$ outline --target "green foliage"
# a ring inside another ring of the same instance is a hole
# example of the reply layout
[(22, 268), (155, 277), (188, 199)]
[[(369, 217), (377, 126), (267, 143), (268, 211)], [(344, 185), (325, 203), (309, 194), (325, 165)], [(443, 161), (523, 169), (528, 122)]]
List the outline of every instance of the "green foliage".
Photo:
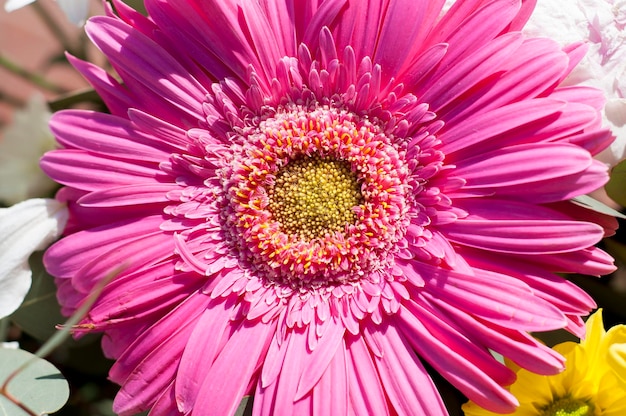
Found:
[[(69, 397), (69, 385), (57, 368), (46, 360), (39, 358), (28, 352), (18, 349), (0, 348), (0, 382), (5, 384), (4, 395), (0, 395), (0, 415), (20, 416), (24, 415), (52, 413), (58, 411), (67, 401)], [(15, 401), (22, 404), (32, 411), (32, 414), (18, 407)], [(15, 398), (12, 402), (6, 397), (7, 392)], [(15, 371), (19, 372), (6, 383)], [(20, 370), (26, 363), (27, 365)]]
[(16, 324), (25, 332), (40, 342), (44, 342), (57, 332), (56, 325), (63, 323), (66, 319), (60, 314), (60, 308), (56, 299), (56, 287), (54, 283), (53, 277), (46, 273), (42, 263), (43, 252), (38, 252), (33, 254), (29, 260), (32, 272), (33, 272), (31, 289), (19, 309), (11, 315), (11, 320)]
[(610, 198), (622, 206), (626, 208), (626, 159), (612, 168), (610, 174), (610, 179), (605, 187), (606, 191)]
[[(104, 286), (118, 274), (120, 270), (115, 270), (103, 278), (83, 304), (64, 325), (58, 326), (60, 316), (54, 295), (54, 290), (49, 284), (53, 279), (44, 272), (41, 263), (41, 256), (34, 255), (31, 264), (36, 281), (27, 300), (20, 309), (34, 307), (25, 315), (38, 314), (38, 316), (25, 316), (22, 325), (37, 329), (33, 332), (50, 330), (45, 326), (50, 325), (53, 331), (52, 336), (38, 335), (47, 339), (34, 355), (23, 350), (0, 348), (0, 415), (21, 416), (26, 415), (30, 416), (51, 413), (60, 409), (69, 399), (69, 385), (56, 367), (42, 358), (49, 355), (52, 351), (59, 348), (68, 340), (71, 330), (85, 315), (100, 294)], [(48, 317), (48, 323), (39, 327), (36, 323), (37, 319), (45, 320), (46, 310), (56, 311), (57, 316)], [(43, 308), (38, 313), (38, 307)]]
[(253, 398), (250, 396), (245, 396), (240, 403), (238, 408), (235, 413), (235, 416), (249, 416), (252, 414), (252, 410)]

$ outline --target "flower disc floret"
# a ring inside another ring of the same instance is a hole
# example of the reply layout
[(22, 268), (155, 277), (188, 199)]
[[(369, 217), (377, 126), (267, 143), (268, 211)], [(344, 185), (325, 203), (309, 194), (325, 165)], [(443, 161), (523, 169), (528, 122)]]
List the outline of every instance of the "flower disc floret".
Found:
[[(323, 284), (356, 280), (368, 273), (391, 266), (395, 244), (404, 235), (407, 225), (408, 168), (404, 161), (405, 153), (394, 142), (393, 136), (386, 136), (376, 123), (343, 110), (326, 107), (304, 107), (294, 106), (281, 108), (261, 121), (258, 128), (247, 135), (240, 150), (222, 173), (228, 201), (225, 227), (244, 261), (253, 264), (271, 279), (299, 286), (304, 282)], [(297, 176), (307, 183), (301, 188), (294, 182), (288, 185), (287, 176)], [(321, 183), (320, 189), (313, 189), (316, 183)]]
[(280, 221), (282, 230), (288, 233), (295, 234), (306, 240), (323, 236), (327, 233), (342, 230), (346, 224), (353, 223), (356, 219), (353, 207), (360, 205), (362, 198), (356, 176), (351, 172), (349, 164), (344, 161), (315, 156), (295, 160), (282, 168), (276, 176), (275, 184), (269, 191), (269, 208), (276, 220)]
[(585, 400), (576, 399), (569, 396), (555, 399), (554, 401), (545, 407), (541, 408), (540, 415), (543, 416), (591, 416), (595, 415), (594, 407), (592, 404)]

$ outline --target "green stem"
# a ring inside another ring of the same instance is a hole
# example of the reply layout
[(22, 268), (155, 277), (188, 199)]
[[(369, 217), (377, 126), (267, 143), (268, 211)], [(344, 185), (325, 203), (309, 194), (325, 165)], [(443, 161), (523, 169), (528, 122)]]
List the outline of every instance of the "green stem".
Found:
[(20, 108), (25, 106), (27, 102), (13, 95), (8, 94), (4, 91), (0, 91), (0, 101), (1, 101), (13, 107)]
[(30, 72), (9, 59), (6, 56), (0, 55), (0, 66), (6, 69), (10, 72), (30, 82), (39, 87), (58, 94), (62, 93), (67, 92), (67, 90), (58, 85), (55, 84), (36, 74)]
[(92, 89), (85, 89), (83, 90), (76, 91), (66, 95), (63, 95), (48, 103), (51, 111), (55, 112), (64, 109), (71, 108), (74, 104), (89, 102), (103, 105), (102, 101), (96, 92)]

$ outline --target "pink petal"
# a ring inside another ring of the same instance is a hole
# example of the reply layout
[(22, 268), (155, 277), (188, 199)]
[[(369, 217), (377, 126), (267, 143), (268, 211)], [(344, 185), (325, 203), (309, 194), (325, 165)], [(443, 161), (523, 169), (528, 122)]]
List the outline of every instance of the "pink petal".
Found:
[(86, 207), (112, 207), (133, 206), (147, 204), (161, 204), (170, 202), (166, 194), (171, 191), (179, 190), (181, 186), (174, 184), (158, 184), (145, 184), (131, 185), (94, 191), (82, 197), (78, 201), (79, 204)]
[(507, 29), (507, 31), (521, 31), (525, 24), (528, 20), (532, 14), (536, 4), (537, 0), (523, 0), (520, 10)]
[(321, 338), (319, 338), (317, 348), (306, 355), (304, 367), (297, 387), (296, 395), (294, 399), (298, 400), (308, 393), (318, 382), (327, 369), (331, 361), (341, 347), (345, 332), (345, 328), (336, 321), (331, 320), (328, 327)]
[(87, 292), (93, 289), (96, 283), (108, 274), (118, 272), (122, 275), (150, 267), (171, 257), (174, 246), (171, 237), (159, 231), (143, 234), (135, 239), (114, 244), (109, 250), (104, 250), (100, 246), (100, 254), (92, 260), (84, 263), (72, 278), (73, 285), (79, 290)]
[(209, 298), (203, 295), (195, 295), (190, 297), (172, 312), (152, 326), (149, 330), (142, 333), (118, 359), (111, 369), (109, 377), (119, 383), (123, 382), (123, 386), (114, 400), (113, 408), (116, 413), (123, 415), (131, 415), (147, 409), (163, 392), (173, 380), (184, 348), (200, 314), (208, 302)]
[(511, 413), (518, 404), (514, 397), (501, 386), (510, 384), (515, 381), (515, 373), (502, 364), (498, 363), (487, 351), (478, 347), (459, 333), (458, 329), (445, 324), (438, 316), (438, 312), (433, 312), (420, 307), (418, 303), (410, 303), (397, 314), (397, 321), (410, 344), (425, 359), (443, 376), (471, 400), (488, 410), (500, 413)]
[(603, 229), (596, 224), (570, 220), (555, 211), (535, 205), (503, 200), (491, 199), (488, 204), (484, 198), (480, 201), (467, 199), (457, 204), (471, 213), (468, 217), (459, 220), (454, 223), (441, 226), (441, 230), (448, 239), (459, 244), (496, 252), (533, 254), (570, 252), (587, 248), (598, 242), (604, 235)]
[(101, 68), (89, 62), (83, 61), (68, 54), (66, 54), (68, 60), (94, 88), (106, 105), (109, 111), (114, 115), (122, 117), (126, 115), (128, 109), (136, 105), (136, 102), (126, 89), (114, 78)]
[[(166, 146), (175, 150), (181, 151), (188, 150), (189, 141), (187, 137), (187, 131), (165, 121), (148, 113), (132, 108), (128, 110), (128, 118), (144, 132), (150, 132), (151, 139), (159, 142), (161, 146)], [(159, 148), (159, 145), (154, 146)]]
[(345, 9), (342, 14), (343, 18), (340, 22), (335, 32), (335, 40), (340, 51), (349, 46), (355, 54), (355, 59), (359, 61), (366, 56), (370, 56), (375, 49), (379, 34), (381, 22), (385, 14), (384, 3), (376, 0), (361, 3), (357, 2), (346, 2)]
[(229, 320), (231, 301), (212, 301), (208, 307), (204, 310), (189, 338), (181, 358), (175, 383), (175, 389), (176, 401), (179, 411), (186, 414), (192, 411), (197, 400), (203, 383), (207, 375), (207, 371), (211, 366), (224, 345), (227, 336), (225, 332), (231, 324)]
[(368, 324), (365, 337), (374, 338), (383, 351), (382, 357), (375, 357), (374, 361), (384, 389), (391, 404), (398, 414), (420, 414), (434, 416), (448, 414), (438, 392), (423, 366), (404, 336), (392, 325), (377, 326), (373, 324)]
[(561, 311), (547, 302), (535, 296), (531, 289), (521, 281), (512, 277), (483, 270), (476, 270), (476, 275), (465, 274), (449, 270), (439, 269), (432, 266), (422, 265), (423, 274), (427, 284), (423, 290), (445, 299), (458, 308), (476, 316), (480, 316), (487, 320), (502, 325), (525, 331), (542, 331), (561, 328), (565, 325), (565, 319)]
[[(471, 88), (475, 88), (476, 84), (498, 70), (498, 66), (517, 50), (523, 41), (520, 33), (514, 33), (498, 37), (480, 49), (474, 50), (471, 55), (460, 61), (453, 64), (447, 64), (449, 68), (447, 71), (437, 71), (437, 78), (433, 77), (432, 81), (425, 83), (420, 99), (429, 104), (432, 111), (438, 112), (445, 106), (453, 102), (458, 104), (461, 95)], [(450, 45), (448, 50), (440, 65), (446, 65), (450, 52)]]
[[(312, 50), (316, 50), (318, 46), (319, 35), (323, 27), (330, 26), (333, 21), (348, 2), (347, 0), (329, 0), (322, 2), (316, 7), (314, 3), (301, 2), (295, 1), (294, 5), (296, 12), (296, 16), (300, 16), (301, 21), (296, 23), (296, 27), (303, 29), (302, 42), (308, 46)], [(313, 10), (306, 10), (308, 8)]]
[[(575, 200), (567, 200), (546, 205), (549, 207), (557, 210), (573, 218), (581, 221), (594, 222), (603, 227), (605, 233), (605, 237), (614, 235), (619, 225), (617, 218), (612, 215), (599, 213), (580, 204)], [(594, 160), (594, 164), (600, 165), (600, 169), (606, 169), (606, 165), (601, 162)]]
[[(448, 156), (456, 152), (462, 151), (463, 156), (467, 157), (472, 155), (465, 152), (467, 148), (472, 146), (497, 137), (510, 131), (517, 131), (520, 127), (555, 114), (565, 106), (564, 102), (553, 100), (549, 98), (540, 98), (542, 99), (526, 100), (500, 107), (491, 111), (478, 113), (467, 118), (462, 123), (454, 124), (439, 135), (442, 144), (442, 151)], [(453, 160), (459, 156), (452, 156)]]
[[(418, 49), (422, 48), (421, 38), (430, 30), (430, 26), (441, 9), (443, 2), (439, 0), (435, 1), (400, 0), (389, 3), (383, 13), (376, 39), (375, 48), (368, 49), (370, 55), (374, 51), (372, 58), (373, 62), (382, 66), (390, 79), (403, 71), (408, 61), (413, 59)], [(371, 22), (369, 9), (366, 5), (363, 9), (368, 11), (366, 29)], [(353, 36), (360, 37), (362, 32), (357, 32)], [(393, 44), (394, 48), (385, 46)]]
[(284, 359), (288, 349), (288, 345), (290, 345), (289, 337), (294, 336), (292, 332), (288, 332), (286, 340), (279, 341), (279, 334), (275, 335), (271, 342), (267, 352), (261, 374), (259, 386), (260, 388), (265, 389), (276, 381), (283, 367)]
[(569, 61), (557, 43), (549, 39), (531, 39), (525, 41), (503, 64), (498, 73), (482, 82), (479, 88), (469, 93), (440, 115), (448, 124), (461, 124), (465, 118), (473, 114), (478, 114), (484, 111), (491, 111), (516, 102), (520, 102), (537, 97), (549, 87), (556, 84), (565, 72)]
[(107, 114), (82, 110), (68, 110), (55, 113), (50, 123), (50, 128), (61, 145), (65, 147), (85, 150), (117, 158), (157, 163), (167, 159), (169, 155), (175, 148), (161, 141), (157, 141), (148, 135), (137, 130), (128, 120)]
[[(475, 156), (468, 159), (456, 162), (457, 168), (454, 173), (467, 181), (462, 190), (479, 190), (486, 195), (493, 195), (497, 197), (509, 196), (537, 203), (542, 203), (566, 200), (587, 192), (593, 191), (601, 187), (606, 181), (606, 168), (603, 164), (594, 162), (586, 150), (574, 145), (553, 143), (525, 144), (502, 148), (492, 152)], [(560, 156), (555, 159), (556, 153)]]
[(384, 416), (389, 415), (389, 411), (384, 391), (370, 352), (362, 337), (358, 336), (347, 336), (347, 362), (350, 404), (355, 415), (377, 415)]
[[(189, 72), (161, 47), (151, 40), (122, 22), (108, 17), (94, 17), (85, 27), (86, 31), (90, 38), (102, 51), (106, 55), (125, 81), (128, 88), (133, 90), (135, 94), (144, 94), (148, 97), (152, 97), (167, 101), (171, 106), (192, 119), (201, 120), (203, 112), (201, 106), (208, 91), (190, 76)], [(125, 53), (118, 53), (123, 46)], [(155, 99), (150, 102), (160, 102)]]
[(405, 71), (398, 79), (407, 85), (409, 91), (412, 91), (415, 87), (420, 88), (423, 79), (430, 75), (432, 71), (436, 70), (437, 66), (446, 54), (448, 47), (448, 45), (444, 43), (434, 45), (416, 56)]
[(534, 256), (529, 259), (528, 256), (515, 256), (522, 261), (528, 261), (532, 263), (546, 268), (551, 271), (569, 273), (578, 273), (593, 276), (598, 276), (607, 275), (616, 270), (613, 257), (596, 247), (590, 247), (583, 250), (572, 252), (551, 254), (539, 256)]
[(246, 391), (249, 381), (256, 369), (257, 364), (266, 350), (272, 335), (275, 330), (275, 324), (250, 323), (244, 320), (232, 334), (211, 366), (205, 369), (206, 375), (195, 404), (191, 414), (193, 415), (220, 416), (233, 414), (237, 408)]
[[(141, 31), (143, 33), (147, 35), (155, 31), (158, 27), (151, 20), (120, 0), (112, 0), (112, 4), (116, 12), (121, 20)], [(117, 17), (114, 14), (113, 17)]]
[(258, 383), (254, 396), (255, 400), (253, 412), (253, 416), (271, 415), (280, 416), (290, 416), (295, 414), (294, 409), (295, 406), (294, 399), (299, 380), (301, 376), (306, 352), (307, 338), (305, 332), (301, 331), (290, 331), (289, 335), (285, 340), (281, 348), (284, 348), (284, 357), (281, 362), (281, 369), (278, 378), (265, 387)]
[(158, 177), (165, 177), (158, 169), (157, 165), (150, 166), (117, 159), (94, 155), (81, 150), (60, 150), (46, 153), (40, 163), (41, 167), (51, 178), (62, 184), (89, 191), (100, 190), (106, 188), (142, 183), (158, 183)]
[(251, 2), (246, 4), (248, 7), (241, 8), (245, 26), (249, 32), (251, 47), (255, 50), (261, 66), (256, 66), (257, 70), (263, 69), (265, 76), (268, 80), (275, 78), (276, 74), (276, 66), (280, 59), (285, 56), (284, 51), (279, 48), (278, 41), (274, 35), (273, 28), (270, 24), (260, 5), (255, 2)]
[(108, 328), (126, 324), (134, 320), (147, 320), (156, 319), (172, 309), (191, 294), (197, 292), (203, 283), (192, 273), (175, 273), (173, 263), (165, 263), (146, 270), (141, 270), (137, 272), (119, 277), (105, 287), (97, 301), (89, 312), (84, 321), (102, 328)]
[(501, 256), (498, 263), (493, 262), (490, 255), (479, 250), (463, 249), (463, 256), (474, 268), (490, 270), (517, 278), (524, 282), (540, 297), (547, 300), (566, 313), (578, 313), (586, 316), (595, 307), (595, 303), (591, 297), (571, 282), (528, 261), (524, 261), (506, 256)]
[(147, 416), (160, 416), (171, 415), (172, 411), (175, 407), (176, 399), (174, 391), (174, 382), (172, 382), (157, 399), (155, 403), (151, 408)]
[(349, 389), (347, 371), (346, 352), (345, 345), (342, 344), (333, 355), (331, 361), (326, 370), (313, 389), (311, 393), (311, 404), (312, 414), (323, 415), (340, 415), (348, 416), (349, 399), (348, 394)]
[[(431, 41), (448, 43), (450, 46), (447, 54), (443, 61), (447, 65), (455, 65), (465, 56), (472, 55), (497, 36), (506, 27), (519, 11), (521, 1), (501, 0), (485, 2), (470, 14), (466, 11), (462, 13), (456, 13), (455, 7), (446, 13), (434, 31)], [(466, 0), (458, 3), (476, 3)], [(456, 19), (462, 19), (462, 23)]]
[(292, 27), (283, 23), (288, 21), (295, 22), (295, 14), (294, 5), (289, 2), (278, 2), (270, 0), (260, 2), (260, 6), (264, 8), (264, 12), (269, 22), (267, 27), (271, 28), (274, 32), (275, 40), (281, 56), (295, 56), (297, 52), (296, 39), (296, 34)]
[(526, 332), (516, 330), (505, 324), (499, 325), (483, 319), (479, 319), (428, 293), (424, 293), (423, 297), (442, 311), (441, 318), (458, 325), (470, 340), (503, 355), (522, 367), (540, 374), (555, 374), (562, 370), (564, 361), (563, 357), (550, 348), (542, 344)]
[(162, 215), (151, 217), (145, 217), (138, 221), (133, 218), (127, 220), (72, 234), (62, 239), (47, 250), (44, 257), (44, 263), (49, 273), (60, 277), (73, 276), (86, 264), (99, 257), (103, 251), (111, 251), (125, 242), (134, 240), (157, 230), (163, 220)]
[(515, 186), (522, 183), (529, 183), (546, 180), (556, 180), (560, 177), (582, 172), (591, 165), (591, 157), (587, 151), (576, 146), (563, 144), (549, 144), (525, 144), (502, 148), (486, 154), (462, 160), (457, 161), (455, 173), (467, 181), (463, 189)]

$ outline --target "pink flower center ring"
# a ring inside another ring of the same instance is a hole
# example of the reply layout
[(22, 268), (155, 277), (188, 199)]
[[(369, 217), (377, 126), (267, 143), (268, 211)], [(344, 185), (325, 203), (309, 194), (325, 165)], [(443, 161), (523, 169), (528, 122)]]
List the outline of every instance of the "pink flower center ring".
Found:
[(407, 227), (408, 170), (404, 152), (395, 145), (393, 136), (387, 137), (375, 123), (342, 110), (326, 108), (314, 108), (308, 111), (293, 105), (291, 109), (279, 109), (276, 113), (260, 122), (258, 127), (244, 139), (245, 143), (223, 170), (221, 175), (227, 194), (228, 204), (225, 210), (225, 224), (231, 240), (239, 247), (242, 259), (264, 273), (269, 280), (297, 286), (307, 284), (316, 286), (337, 282), (355, 281), (367, 273), (389, 267), (397, 241), (404, 235)]

